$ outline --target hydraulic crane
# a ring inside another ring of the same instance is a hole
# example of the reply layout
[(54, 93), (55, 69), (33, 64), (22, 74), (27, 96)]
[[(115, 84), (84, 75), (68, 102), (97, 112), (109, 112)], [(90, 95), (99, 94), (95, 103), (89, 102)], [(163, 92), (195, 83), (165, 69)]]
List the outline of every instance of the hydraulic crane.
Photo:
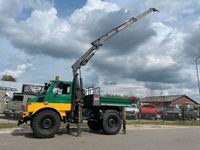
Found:
[(126, 125), (124, 113), (124, 107), (132, 106), (132, 100), (123, 98), (112, 98), (104, 96), (100, 96), (100, 92), (99, 88), (93, 89), (93, 93), (91, 92), (84, 91), (82, 82), (81, 73), (81, 67), (86, 65), (88, 62), (102, 45), (108, 39), (150, 13), (158, 11), (156, 8), (151, 8), (136, 17), (133, 17), (114, 28), (91, 43), (92, 46), (72, 65), (73, 75), (73, 81), (69, 81), (59, 80), (57, 77), (55, 80), (51, 80), (45, 87), (45, 91), (41, 94), (33, 98), (29, 98), (27, 101), (23, 101), (23, 109), (21, 117), (18, 122), (18, 125), (22, 124), (25, 122), (30, 121), (30, 125), (32, 129), (35, 136), (41, 138), (46, 138), (53, 137), (58, 130), (61, 122), (66, 123), (68, 130), (71, 123), (77, 123), (77, 135), (79, 135), (81, 131), (80, 126), (83, 120), (87, 120), (88, 126), (91, 130), (96, 131), (102, 130), (106, 134), (113, 135), (119, 133), (123, 121), (123, 130), (125, 134), (126, 129)]
[[(131, 25), (144, 17), (152, 12), (159, 12), (158, 10), (154, 8), (151, 8), (149, 9), (135, 17), (133, 17), (114, 28), (110, 31), (106, 33), (91, 43), (92, 46), (72, 65), (73, 75), (73, 84), (74, 88), (73, 93), (74, 98), (73, 99), (74, 101), (72, 107), (72, 113), (71, 111), (72, 116), (74, 115), (75, 107), (76, 106), (78, 106), (78, 108), (77, 108), (79, 112), (78, 126), (79, 129), (79, 124), (81, 121), (81, 108), (83, 96), (84, 96), (83, 87), (81, 75), (81, 70), (80, 72), (81, 67), (86, 65), (90, 59), (94, 56), (98, 49), (102, 46), (105, 41), (113, 36)], [(78, 81), (78, 75), (80, 75), (80, 79)], [(78, 72), (79, 69), (79, 74)]]

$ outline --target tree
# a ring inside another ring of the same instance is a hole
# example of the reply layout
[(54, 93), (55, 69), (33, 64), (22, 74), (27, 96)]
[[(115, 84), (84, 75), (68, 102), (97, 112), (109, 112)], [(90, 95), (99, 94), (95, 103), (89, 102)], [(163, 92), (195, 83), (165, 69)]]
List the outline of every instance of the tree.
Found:
[(3, 81), (7, 81), (16, 82), (16, 80), (13, 76), (9, 75), (3, 75), (1, 79)]

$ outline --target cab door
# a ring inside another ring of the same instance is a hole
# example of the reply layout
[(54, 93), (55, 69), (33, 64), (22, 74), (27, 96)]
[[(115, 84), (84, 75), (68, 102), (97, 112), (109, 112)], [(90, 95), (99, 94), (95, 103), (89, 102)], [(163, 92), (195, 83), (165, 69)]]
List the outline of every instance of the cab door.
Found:
[(48, 102), (57, 103), (67, 103), (71, 104), (71, 98), (72, 100), (71, 96), (72, 94), (72, 90), (71, 86), (72, 87), (71, 83), (69, 83), (61, 81), (56, 81), (53, 86), (51, 90), (52, 90), (48, 97), (46, 97), (48, 100)]

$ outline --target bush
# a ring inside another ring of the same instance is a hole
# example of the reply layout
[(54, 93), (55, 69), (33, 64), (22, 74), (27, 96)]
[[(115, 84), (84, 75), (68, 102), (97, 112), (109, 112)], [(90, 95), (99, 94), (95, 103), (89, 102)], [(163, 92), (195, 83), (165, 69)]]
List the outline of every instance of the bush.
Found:
[(3, 81), (7, 81), (16, 82), (16, 80), (13, 76), (9, 75), (3, 75), (1, 79)]

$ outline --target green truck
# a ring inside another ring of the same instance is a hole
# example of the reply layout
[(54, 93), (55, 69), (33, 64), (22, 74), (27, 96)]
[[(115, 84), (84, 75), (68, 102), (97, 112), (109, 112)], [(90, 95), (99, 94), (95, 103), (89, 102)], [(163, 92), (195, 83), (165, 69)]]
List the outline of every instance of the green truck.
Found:
[[(83, 105), (79, 111), (76, 103), (77, 102), (73, 103), (73, 83), (68, 81), (53, 80), (49, 84), (45, 92), (37, 97), (28, 99), (28, 102), (22, 106), (23, 110), (22, 118), (23, 119), (19, 120), (19, 124), (24, 123), (22, 122), (30, 120), (32, 129), (34, 134), (38, 137), (52, 137), (58, 129), (61, 121), (65, 123), (78, 123), (79, 117), (81, 117), (81, 121), (87, 119), (89, 128), (94, 131), (103, 130), (107, 134), (117, 134), (121, 128), (123, 108), (126, 106), (131, 106), (132, 102), (130, 99), (116, 99), (118, 98), (101, 97), (98, 93), (86, 95), (84, 96), (82, 105)], [(76, 109), (73, 111), (71, 110)]]
[(105, 134), (113, 135), (119, 132), (123, 122), (123, 129), (125, 133), (125, 126), (124, 107), (131, 106), (132, 102), (130, 99), (123, 99), (104, 97), (100, 96), (100, 89), (96, 88), (84, 89), (81, 76), (81, 67), (86, 65), (89, 60), (93, 57), (96, 52), (103, 44), (103, 42), (145, 16), (150, 13), (157, 11), (155, 8), (151, 8), (143, 13), (124, 22), (118, 26), (91, 43), (91, 48), (87, 51), (72, 65), (73, 75), (73, 81), (63, 81), (59, 80), (59, 77), (47, 84), (45, 84), (45, 89), (43, 93), (39, 95), (34, 98), (29, 98), (27, 102), (23, 104), (22, 108), (23, 108), (22, 116), (18, 122), (18, 125), (30, 120), (30, 125), (32, 129), (35, 136), (41, 138), (46, 138), (53, 137), (59, 128), (61, 122), (67, 123), (69, 128), (70, 123), (77, 123), (77, 135), (80, 135), (81, 131), (81, 124), (83, 120), (87, 120), (89, 129), (96, 131), (103, 130)]

